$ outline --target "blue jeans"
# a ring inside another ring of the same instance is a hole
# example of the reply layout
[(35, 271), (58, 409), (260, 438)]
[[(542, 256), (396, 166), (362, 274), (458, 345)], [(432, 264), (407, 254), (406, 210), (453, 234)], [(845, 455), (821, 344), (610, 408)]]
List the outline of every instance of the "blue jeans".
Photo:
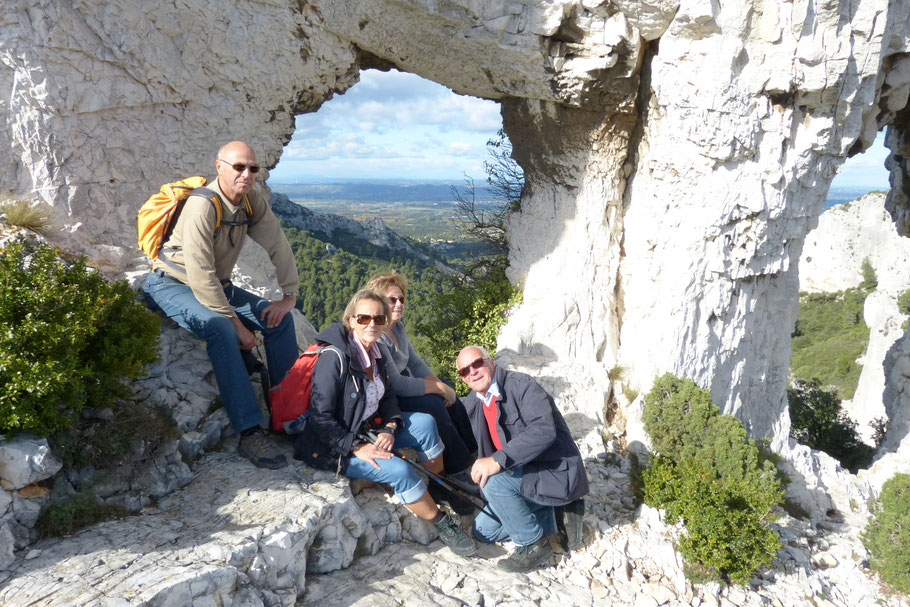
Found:
[(434, 419), (440, 436), (445, 447), (444, 457), (444, 468), (447, 473), (457, 473), (466, 469), (474, 462), (471, 454), (460, 434), (450, 415), (450, 410), (460, 404), (462, 412), (465, 408), (458, 402), (451, 407), (446, 407), (442, 397), (436, 394), (428, 394), (423, 396), (398, 398), (399, 409), (404, 412), (421, 412), (431, 415)]
[[(148, 275), (141, 289), (150, 308), (160, 310), (179, 325), (205, 340), (207, 352), (213, 368), (223, 406), (229, 417), (233, 428), (237, 433), (263, 424), (264, 420), (252, 385), (241, 356), (237, 331), (229, 318), (206, 307), (197, 300), (189, 286), (157, 270)], [(230, 284), (225, 289), (225, 295), (245, 327), (251, 331), (262, 331), (270, 380), (273, 386), (281, 381), (296, 361), (298, 350), (292, 316), (288, 313), (276, 327), (269, 329), (261, 319), (262, 312), (271, 302)]]
[[(409, 464), (397, 457), (386, 460), (375, 460), (380, 467), (379, 471), (368, 462), (353, 456), (344, 472), (346, 476), (353, 478), (363, 478), (376, 482), (390, 484), (402, 503), (409, 504), (419, 500), (427, 490), (426, 485)], [(395, 439), (394, 448), (410, 447), (417, 449), (419, 461), (428, 461), (440, 455), (445, 448), (439, 437), (433, 417), (424, 413), (403, 412), (402, 416), (404, 424)]]
[(548, 535), (556, 532), (555, 512), (553, 506), (541, 504), (521, 495), (522, 467), (517, 467), (496, 474), (488, 478), (487, 483), (481, 488), (484, 497), (501, 521), (500, 523), (482, 511), (474, 520), (473, 534), (475, 538), (484, 543), (494, 543), (511, 539), (517, 546), (525, 546), (536, 542), (544, 534)]

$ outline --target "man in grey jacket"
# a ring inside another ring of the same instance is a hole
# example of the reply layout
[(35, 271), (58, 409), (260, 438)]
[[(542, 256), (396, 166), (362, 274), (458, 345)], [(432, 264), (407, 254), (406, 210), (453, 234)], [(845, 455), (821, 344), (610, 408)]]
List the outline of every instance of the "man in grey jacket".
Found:
[(535, 568), (552, 554), (547, 535), (560, 531), (566, 550), (581, 544), (584, 506), (583, 496), (588, 493), (589, 488), (580, 453), (572, 438), (565, 421), (550, 395), (529, 375), (500, 368), (483, 348), (470, 346), (461, 350), (456, 360), (458, 373), (472, 391), (464, 402), (478, 446), (478, 457), (471, 470), (472, 479), (480, 486), (496, 517), (492, 517), (483, 512), (475, 519), (473, 533), (478, 541), (490, 543), (511, 540), (518, 546), (510, 557), (499, 562), (500, 567), (509, 571), (522, 572)]

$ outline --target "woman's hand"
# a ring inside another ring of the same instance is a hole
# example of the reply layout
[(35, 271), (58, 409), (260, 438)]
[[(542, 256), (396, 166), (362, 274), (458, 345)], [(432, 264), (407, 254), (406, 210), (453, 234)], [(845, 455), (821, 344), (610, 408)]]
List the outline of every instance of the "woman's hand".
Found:
[(381, 450), (391, 452), (394, 442), (395, 438), (393, 434), (383, 432), (377, 435), (374, 445)]
[(375, 460), (384, 460), (391, 459), (392, 455), (390, 451), (381, 449), (376, 444), (366, 443), (362, 443), (353, 450), (353, 455), (359, 459), (367, 462), (379, 471), (380, 467)]
[(442, 397), (447, 407), (454, 404), (456, 396), (455, 390), (441, 380), (434, 374), (424, 377), (425, 387), (425, 392), (428, 394), (436, 394)]

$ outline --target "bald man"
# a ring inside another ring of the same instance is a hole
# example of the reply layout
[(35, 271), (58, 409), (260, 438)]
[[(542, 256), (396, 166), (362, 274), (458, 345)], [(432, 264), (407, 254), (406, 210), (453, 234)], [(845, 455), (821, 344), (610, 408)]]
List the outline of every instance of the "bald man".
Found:
[(589, 487), (580, 453), (561, 414), (550, 395), (529, 375), (500, 368), (483, 347), (469, 346), (462, 349), (456, 359), (456, 368), (460, 377), (472, 391), (463, 401), (470, 420), (478, 447), (477, 458), (471, 469), (472, 479), (479, 485), (496, 518), (482, 511), (474, 520), (473, 535), (479, 542), (490, 543), (511, 540), (517, 547), (510, 557), (499, 561), (498, 566), (511, 572), (526, 572), (542, 564), (552, 553), (547, 535), (559, 532), (564, 547), (570, 551), (582, 542), (584, 503), (583, 496), (588, 493)]
[[(244, 142), (234, 141), (219, 148), (215, 161), (217, 177), (189, 195), (172, 231), (142, 288), (150, 307), (161, 310), (181, 326), (205, 340), (223, 404), (234, 430), (241, 436), (237, 452), (259, 467), (277, 469), (287, 464), (286, 458), (271, 441), (262, 426), (264, 419), (240, 352), (256, 346), (255, 330), (262, 331), (270, 378), (274, 386), (282, 380), (298, 356), (296, 336), (290, 311), (295, 304), (298, 275), (292, 251), (281, 227), (264, 196), (253, 188), (260, 167), (253, 149)], [(268, 301), (231, 284), (230, 277), (247, 234), (266, 250), (276, 271), (283, 298), (278, 301)], [(222, 221), (217, 231), (215, 199), (222, 208)]]

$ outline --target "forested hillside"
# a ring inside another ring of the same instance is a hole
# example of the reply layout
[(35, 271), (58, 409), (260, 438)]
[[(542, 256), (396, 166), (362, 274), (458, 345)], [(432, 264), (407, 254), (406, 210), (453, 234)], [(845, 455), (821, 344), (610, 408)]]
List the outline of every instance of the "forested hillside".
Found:
[(348, 300), (360, 288), (376, 273), (396, 269), (409, 279), (406, 310), (403, 322), (411, 337), (419, 335), (419, 328), (433, 313), (433, 302), (450, 284), (450, 279), (433, 265), (363, 241), (340, 237), (337, 233), (329, 240), (323, 235), (285, 226), (285, 231), (294, 252), (300, 278), (298, 297), (302, 312), (318, 330), (339, 319)]

